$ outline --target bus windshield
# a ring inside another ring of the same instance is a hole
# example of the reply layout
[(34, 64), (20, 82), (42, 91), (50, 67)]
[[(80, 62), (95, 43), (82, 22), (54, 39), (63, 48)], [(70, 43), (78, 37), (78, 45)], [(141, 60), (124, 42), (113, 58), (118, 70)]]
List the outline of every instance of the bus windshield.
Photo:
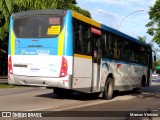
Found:
[(62, 29), (63, 25), (63, 16), (53, 15), (49, 14), (51, 15), (34, 15), (19, 17), (15, 19), (14, 20), (13, 27), (15, 34), (17, 38), (50, 38), (57, 37)]

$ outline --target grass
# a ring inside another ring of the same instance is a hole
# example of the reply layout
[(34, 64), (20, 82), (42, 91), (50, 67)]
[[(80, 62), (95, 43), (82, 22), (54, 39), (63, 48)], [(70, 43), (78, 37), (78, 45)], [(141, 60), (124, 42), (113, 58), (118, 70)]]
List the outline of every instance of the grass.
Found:
[(7, 83), (0, 83), (0, 89), (5, 88), (10, 88), (21, 87), (19, 86), (10, 85)]

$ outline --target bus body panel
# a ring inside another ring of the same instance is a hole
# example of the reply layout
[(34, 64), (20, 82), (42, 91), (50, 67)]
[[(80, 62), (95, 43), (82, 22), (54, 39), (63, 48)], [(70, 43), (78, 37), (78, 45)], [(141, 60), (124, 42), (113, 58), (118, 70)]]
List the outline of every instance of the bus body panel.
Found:
[(33, 86), (51, 87), (57, 87), (67, 89), (72, 89), (71, 87), (72, 77), (69, 75), (68, 75), (64, 77), (58, 78), (60, 77), (55, 78), (57, 77), (51, 77), (35, 76), (25, 76), (15, 75), (9, 74), (10, 79), (9, 77), (8, 82), (9, 84), (18, 85)]
[(74, 55), (74, 64), (73, 71), (74, 69), (73, 76), (72, 88), (78, 91), (81, 91), (89, 93), (91, 89), (92, 72), (92, 57), (90, 56), (75, 54)]
[(103, 59), (102, 62), (102, 67), (101, 72), (102, 74), (101, 79), (102, 77), (101, 86), (101, 90), (102, 92), (109, 74), (113, 74), (114, 76), (114, 90), (124, 91), (127, 90), (132, 90), (134, 88), (139, 88), (141, 84), (142, 77), (143, 75), (147, 76), (147, 67), (143, 66), (145, 65), (131, 63), (115, 60), (107, 59)]
[[(60, 69), (62, 58), (61, 56), (41, 55), (36, 56), (30, 55), (14, 55), (13, 57), (12, 55), (13, 72), (13, 74), (17, 75), (32, 76), (36, 76), (53, 77), (59, 77), (60, 72)], [(65, 56), (65, 58), (68, 62), (68, 66), (72, 66), (72, 60), (73, 58), (69, 56)], [(68, 67), (67, 75), (72, 75), (72, 68), (70, 67)]]

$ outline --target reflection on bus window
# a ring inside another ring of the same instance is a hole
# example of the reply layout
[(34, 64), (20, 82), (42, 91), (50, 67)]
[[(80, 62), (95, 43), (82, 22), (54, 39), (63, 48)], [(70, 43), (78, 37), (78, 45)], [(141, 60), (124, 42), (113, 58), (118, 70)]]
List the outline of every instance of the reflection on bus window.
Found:
[(88, 55), (92, 54), (91, 53), (91, 49), (90, 38), (90, 34), (89, 27), (87, 25), (83, 24), (78, 21), (74, 21), (74, 40), (75, 38), (74, 42), (75, 44), (74, 48), (76, 53), (80, 53)]

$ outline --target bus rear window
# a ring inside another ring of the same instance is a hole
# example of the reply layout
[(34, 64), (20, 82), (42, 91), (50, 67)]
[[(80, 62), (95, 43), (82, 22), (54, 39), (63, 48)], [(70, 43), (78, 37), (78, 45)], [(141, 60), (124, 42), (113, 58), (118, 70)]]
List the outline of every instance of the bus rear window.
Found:
[(32, 16), (26, 16), (18, 18), (17, 17), (14, 21), (14, 28), (13, 28), (16, 35), (16, 37), (21, 38), (50, 38), (57, 37), (60, 33), (62, 29), (63, 25), (63, 18), (62, 16), (52, 15), (36, 15)]

